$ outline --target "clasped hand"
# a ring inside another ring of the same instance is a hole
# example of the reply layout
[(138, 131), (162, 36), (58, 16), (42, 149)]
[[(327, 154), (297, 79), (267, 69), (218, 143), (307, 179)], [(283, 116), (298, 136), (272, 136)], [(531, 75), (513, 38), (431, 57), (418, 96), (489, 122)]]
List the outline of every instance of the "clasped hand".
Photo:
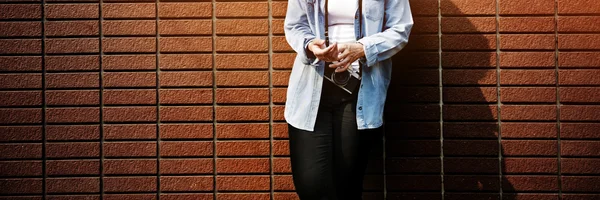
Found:
[(364, 56), (363, 44), (357, 43), (341, 43), (343, 44), (334, 43), (326, 48), (325, 41), (320, 39), (315, 39), (306, 47), (320, 60), (333, 63), (327, 66), (331, 68), (336, 68), (335, 72), (341, 72), (348, 69), (351, 64), (358, 59)]

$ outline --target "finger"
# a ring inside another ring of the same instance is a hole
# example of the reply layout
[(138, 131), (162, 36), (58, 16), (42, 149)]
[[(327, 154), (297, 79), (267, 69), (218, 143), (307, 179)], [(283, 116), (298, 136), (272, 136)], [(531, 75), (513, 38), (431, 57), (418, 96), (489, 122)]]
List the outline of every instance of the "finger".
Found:
[(338, 55), (338, 60), (340, 60), (340, 61), (346, 58), (350, 53), (348, 49), (344, 50), (341, 54)]
[(345, 60), (335, 63), (332, 64), (328, 67), (332, 68), (336, 68), (344, 66), (347, 64), (347, 60)]
[(348, 69), (349, 64), (347, 64), (343, 66), (335, 69), (335, 72), (343, 72), (343, 71)]

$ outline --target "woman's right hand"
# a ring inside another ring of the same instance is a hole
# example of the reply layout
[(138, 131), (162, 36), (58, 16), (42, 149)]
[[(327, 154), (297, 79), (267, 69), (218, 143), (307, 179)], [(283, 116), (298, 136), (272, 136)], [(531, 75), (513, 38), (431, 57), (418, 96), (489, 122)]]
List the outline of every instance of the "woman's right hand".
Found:
[(308, 44), (307, 48), (320, 60), (327, 62), (331, 62), (338, 61), (338, 56), (339, 52), (337, 47), (337, 43), (334, 43), (328, 47), (325, 47), (325, 41), (320, 39), (314, 39)]

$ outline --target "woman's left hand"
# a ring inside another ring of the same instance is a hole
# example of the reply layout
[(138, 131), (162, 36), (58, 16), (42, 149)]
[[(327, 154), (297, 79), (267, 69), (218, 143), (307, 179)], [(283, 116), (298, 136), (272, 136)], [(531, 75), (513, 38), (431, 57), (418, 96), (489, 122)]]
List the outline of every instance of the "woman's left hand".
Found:
[(338, 57), (339, 62), (328, 65), (331, 68), (336, 68), (335, 72), (341, 72), (347, 69), (353, 62), (362, 57), (365, 56), (365, 51), (364, 53), (363, 45), (359, 43), (348, 43), (346, 44), (338, 44), (338, 51), (341, 52)]

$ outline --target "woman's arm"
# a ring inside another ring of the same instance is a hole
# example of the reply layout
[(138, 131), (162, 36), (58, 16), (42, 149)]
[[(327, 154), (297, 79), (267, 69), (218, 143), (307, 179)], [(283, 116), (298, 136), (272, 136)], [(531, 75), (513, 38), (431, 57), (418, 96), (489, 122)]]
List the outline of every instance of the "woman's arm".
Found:
[(358, 42), (363, 44), (367, 67), (371, 67), (380, 61), (390, 58), (406, 46), (410, 33), (412, 27), (414, 23), (408, 0), (385, 0), (385, 18), (384, 31), (359, 39)]
[(306, 14), (306, 5), (305, 0), (289, 0), (285, 18), (284, 22), (284, 26), (285, 38), (288, 43), (292, 48), (302, 59), (304, 64), (309, 64), (311, 63), (309, 58), (315, 58), (314, 54), (306, 48), (309, 42), (315, 38), (315, 36), (312, 32), (309, 26), (308, 21)]

